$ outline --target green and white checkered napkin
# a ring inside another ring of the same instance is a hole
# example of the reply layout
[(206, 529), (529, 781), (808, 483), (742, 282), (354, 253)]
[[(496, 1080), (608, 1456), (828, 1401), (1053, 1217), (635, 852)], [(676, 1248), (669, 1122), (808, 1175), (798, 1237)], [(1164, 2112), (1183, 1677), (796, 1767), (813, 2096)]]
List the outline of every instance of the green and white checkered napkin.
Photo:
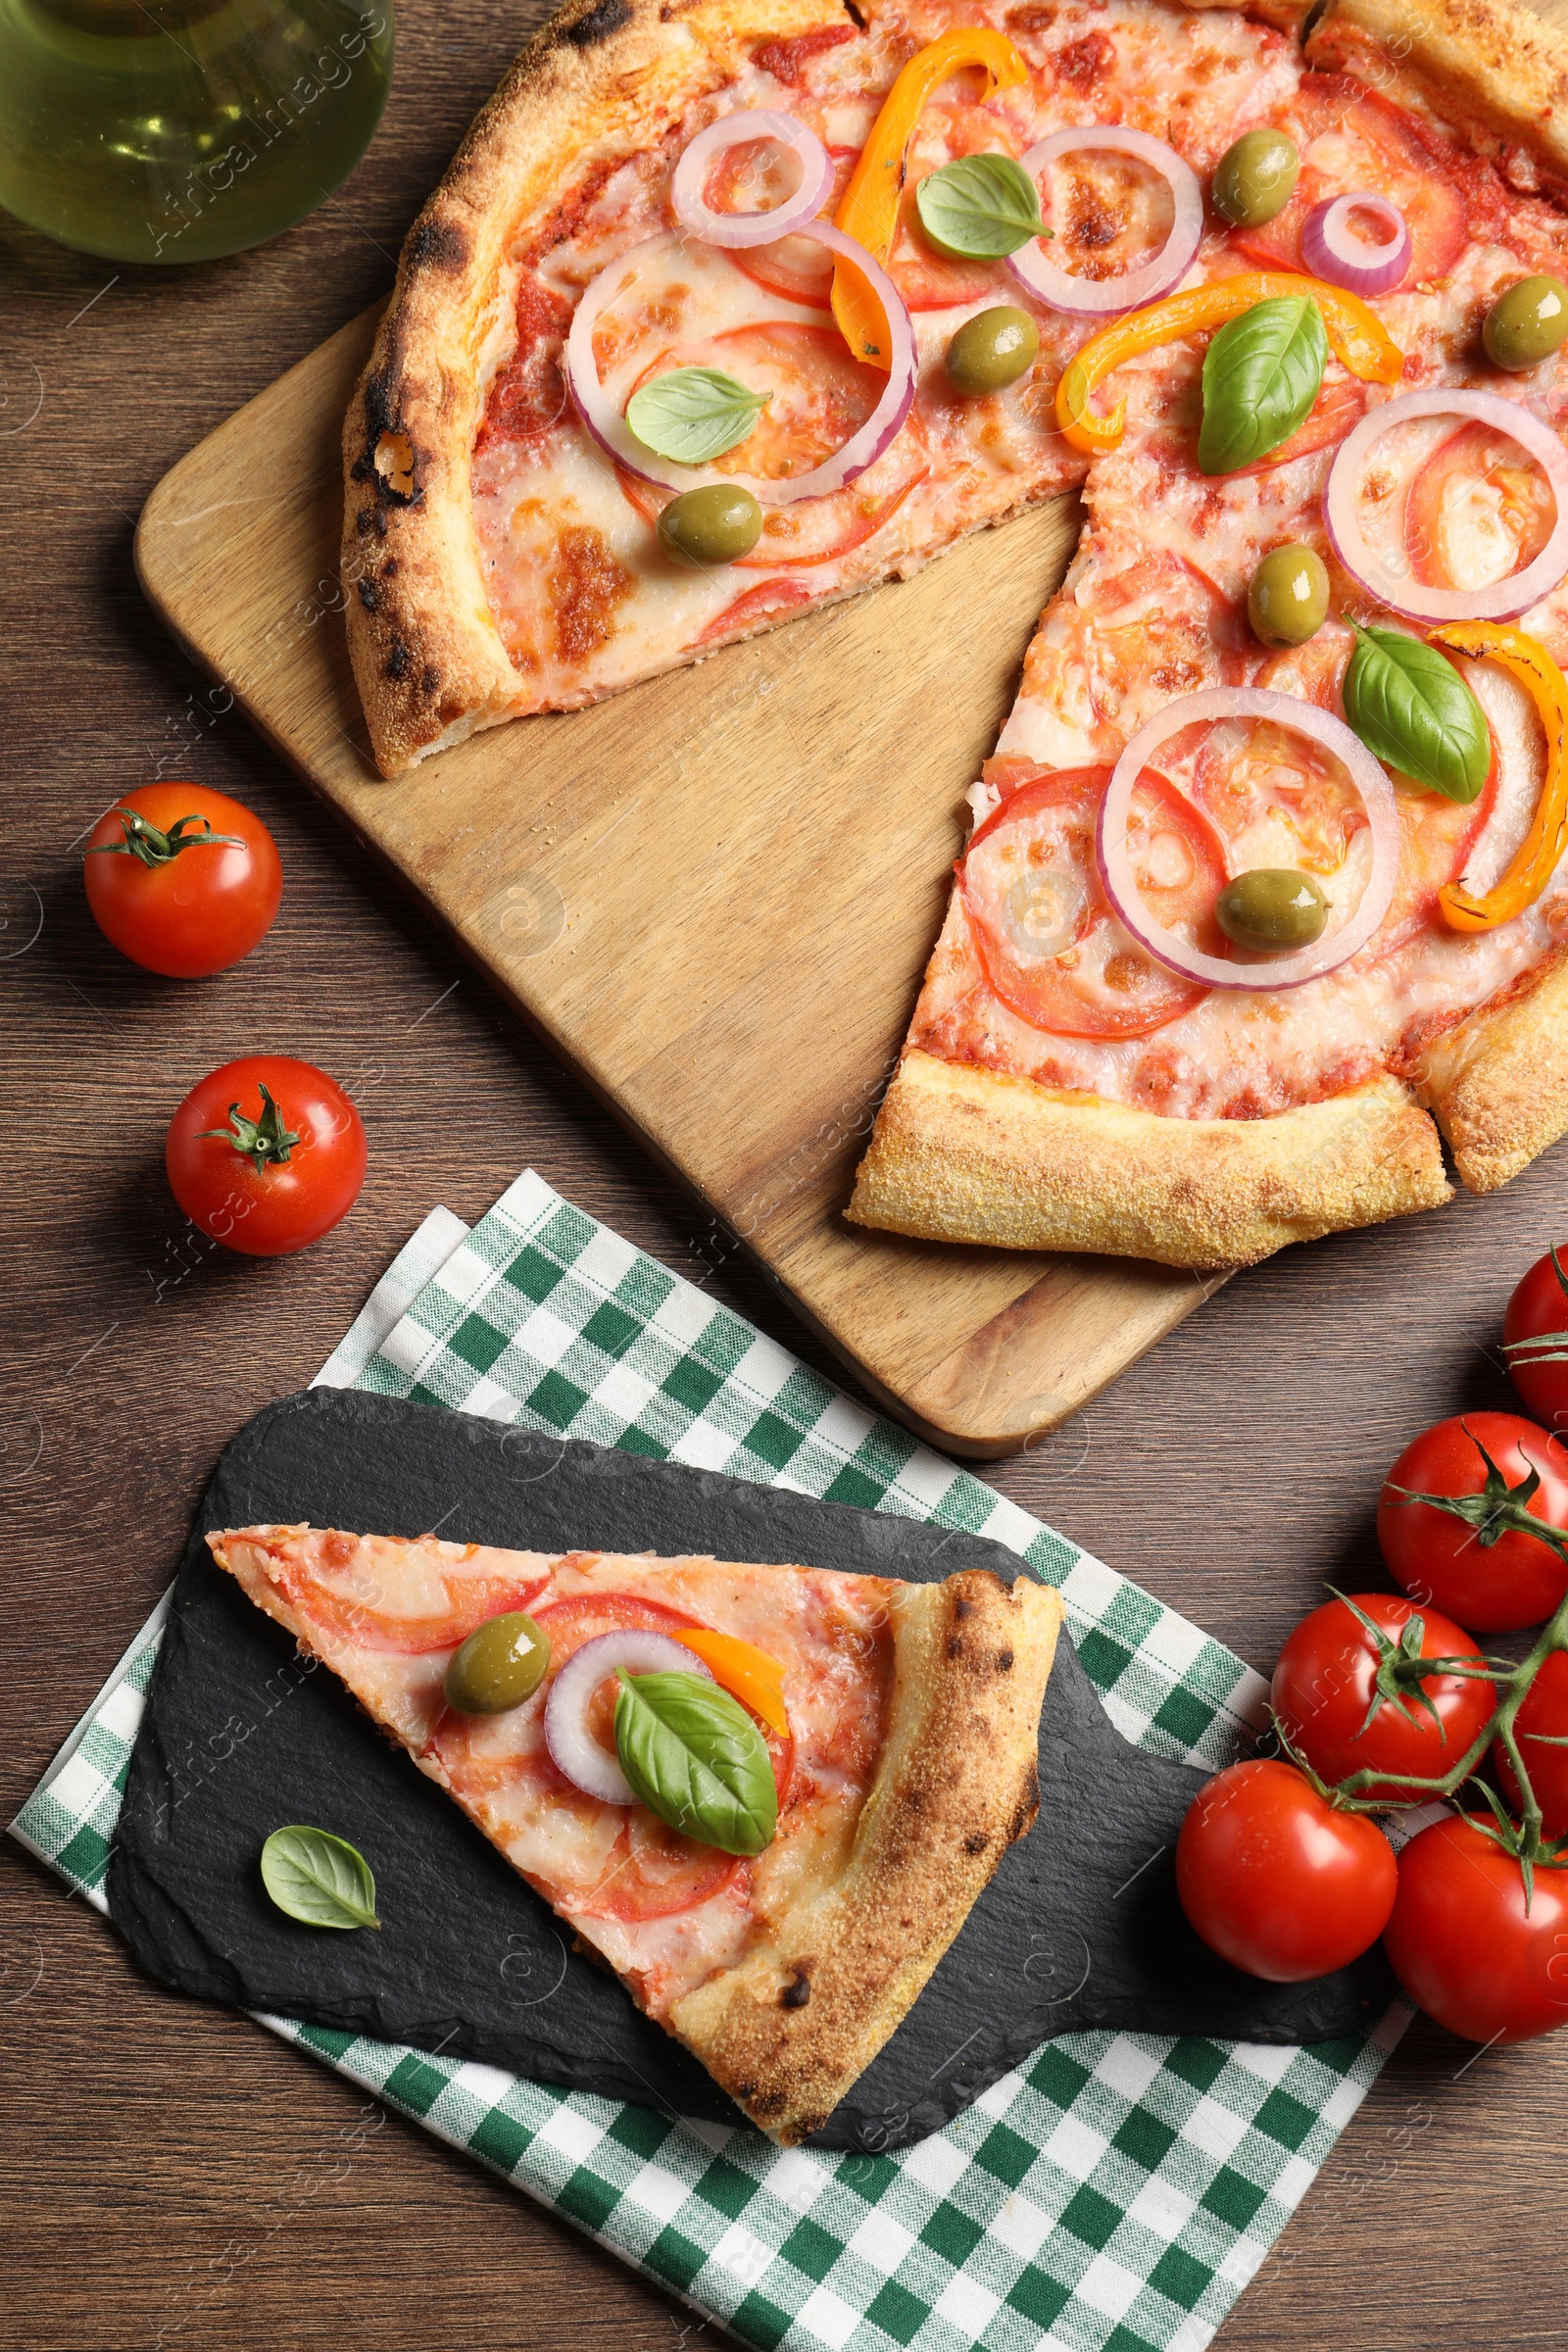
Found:
[[(1200, 2352), (1267, 2253), (1404, 2026), (1398, 2009), (1373, 2034), (1301, 2050), (1105, 2033), (1058, 2037), (936, 2135), (891, 2155), (779, 2152), (760, 2135), (515, 2079), (499, 2070), (270, 2018), (264, 2022), (547, 2204), (753, 2346), (794, 2352), (1067, 2348), (1075, 2352)], [(1200, 1631), (982, 1484), (855, 1404), (773, 1342), (524, 1174), (471, 1232), (438, 1209), (407, 1247), (318, 1379), (414, 1398), (967, 1531), (1003, 1541), (1063, 1592), (1078, 1651), (1121, 1732), (1142, 1745), (1194, 1761), (1224, 1762), (1264, 1695), (1258, 1679)], [(98, 1903), (126, 1767), (162, 1628), (156, 1612), (12, 1828), (73, 1886)]]

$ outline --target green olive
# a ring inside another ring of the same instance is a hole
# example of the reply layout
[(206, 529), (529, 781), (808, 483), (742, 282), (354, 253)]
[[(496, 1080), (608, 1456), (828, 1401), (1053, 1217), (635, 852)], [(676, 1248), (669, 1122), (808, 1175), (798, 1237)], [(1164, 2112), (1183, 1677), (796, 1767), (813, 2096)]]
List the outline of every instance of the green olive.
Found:
[(1279, 129), (1259, 128), (1244, 133), (1223, 155), (1211, 177), (1211, 198), (1216, 212), (1232, 226), (1258, 227), (1275, 218), (1288, 204), (1297, 184), (1300, 160), (1294, 141)]
[(1038, 329), (1032, 318), (1022, 310), (1007, 304), (987, 309), (967, 320), (956, 333), (947, 347), (945, 365), (949, 379), (956, 389), (966, 395), (982, 395), (998, 391), (1019, 379), (1033, 365), (1039, 349)]
[(1309, 947), (1323, 934), (1329, 906), (1323, 890), (1312, 877), (1298, 870), (1262, 868), (1246, 871), (1229, 882), (1215, 900), (1215, 916), (1222, 931), (1241, 948), (1263, 953)]
[(687, 568), (709, 568), (732, 563), (750, 553), (762, 533), (762, 509), (754, 495), (738, 485), (716, 483), (695, 488), (677, 496), (662, 511), (657, 533), (666, 554)]
[(1301, 645), (1313, 636), (1327, 617), (1330, 589), (1327, 567), (1314, 550), (1299, 542), (1278, 546), (1262, 559), (1253, 573), (1249, 590), (1249, 617), (1254, 633), (1264, 644), (1277, 647)]
[(447, 1667), (444, 1688), (447, 1704), (463, 1714), (496, 1714), (518, 1706), (535, 1691), (547, 1672), (550, 1656), (549, 1638), (528, 1613), (517, 1611), (495, 1616), (477, 1628), (458, 1648)]
[(1559, 349), (1568, 335), (1568, 285), (1551, 274), (1534, 274), (1513, 284), (1494, 302), (1482, 326), (1484, 350), (1495, 366), (1510, 371), (1528, 370)]

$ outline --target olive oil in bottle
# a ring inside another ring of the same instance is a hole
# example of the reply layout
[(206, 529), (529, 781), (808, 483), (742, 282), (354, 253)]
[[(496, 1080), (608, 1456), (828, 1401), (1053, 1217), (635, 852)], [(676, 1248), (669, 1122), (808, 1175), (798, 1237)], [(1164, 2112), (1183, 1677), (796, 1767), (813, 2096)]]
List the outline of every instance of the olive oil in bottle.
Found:
[(172, 264), (212, 259), (271, 238), (312, 211), (342, 181), (368, 145), (389, 89), (393, 53), (392, 0), (0, 0), (0, 205), (64, 244), (121, 263)]

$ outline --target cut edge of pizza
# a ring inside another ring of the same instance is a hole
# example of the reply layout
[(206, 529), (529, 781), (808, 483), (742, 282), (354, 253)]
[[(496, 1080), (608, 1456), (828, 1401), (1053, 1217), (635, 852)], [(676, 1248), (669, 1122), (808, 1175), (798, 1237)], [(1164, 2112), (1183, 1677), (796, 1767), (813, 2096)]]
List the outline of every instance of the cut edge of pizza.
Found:
[[(297, 1524), (220, 1531), (206, 1541), (254, 1604), (331, 1669), (393, 1742), (447, 1791), (564, 1922), (612, 1968), (639, 2006), (688, 2048), (758, 2128), (782, 2146), (817, 2132), (905, 2017), (962, 1926), (1007, 1846), (1036, 1821), (1038, 1721), (1063, 1614), (1060, 1594), (1021, 1574), (1009, 1589), (988, 1570), (965, 1570), (934, 1585), (790, 1567), (586, 1552), (547, 1555), (437, 1541), (360, 1536)], [(739, 1862), (669, 1831), (643, 1806), (604, 1805), (564, 1777), (544, 1738), (544, 1714), (559, 1668), (598, 1631), (625, 1626), (714, 1633), (780, 1658), (787, 1733), (778, 1832), (757, 1858)], [(548, 1676), (522, 1704), (494, 1715), (457, 1716), (445, 1700), (444, 1671), (460, 1642), (493, 1616), (527, 1608), (554, 1644)]]
[[(1254, 1262), (1285, 1246), (1443, 1204), (1454, 1196), (1443, 1162), (1446, 1142), (1462, 1184), (1474, 1195), (1496, 1190), (1568, 1130), (1568, 946), (1559, 943), (1422, 1041), (1415, 1068), (1365, 1074), (1356, 1084), (1264, 1116), (1183, 1116), (1048, 1082), (985, 1061), (922, 1050), (918, 1011), (858, 1168), (848, 1220), (927, 1240), (1134, 1256), (1202, 1272)], [(1444, 124), (1468, 153), (1494, 166), (1505, 184), (1568, 210), (1568, 34), (1505, 0), (1437, 0), (1408, 18), (1398, 0), (1328, 0), (1301, 45), (1307, 67), (1350, 77), (1381, 100)], [(954, 945), (962, 894), (956, 886), (926, 978), (928, 992)], [(1084, 493), (1094, 516), (1095, 468)]]

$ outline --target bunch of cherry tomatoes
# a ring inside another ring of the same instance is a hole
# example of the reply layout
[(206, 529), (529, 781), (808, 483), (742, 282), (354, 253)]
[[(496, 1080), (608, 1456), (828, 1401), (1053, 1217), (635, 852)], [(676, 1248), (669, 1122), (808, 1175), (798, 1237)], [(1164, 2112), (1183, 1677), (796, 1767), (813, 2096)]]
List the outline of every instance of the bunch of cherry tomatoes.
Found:
[[(1483, 1411), (1437, 1423), (1400, 1453), (1381, 1490), (1376, 1528), (1385, 1564), (1401, 1592), (1339, 1595), (1301, 1620), (1283, 1644), (1272, 1682), (1271, 1710), (1283, 1756), (1243, 1761), (1213, 1778), (1193, 1801), (1177, 1842), (1177, 1884), (1196, 1932), (1238, 1968), (1273, 1982), (1302, 1981), (1348, 1964), (1379, 1938), (1408, 1994), (1448, 2030), (1483, 2044), (1528, 2039), (1568, 2024), (1568, 1448), (1557, 1432), (1568, 1425), (1568, 1267), (1553, 1249), (1517, 1285), (1505, 1313), (1504, 1346), (1514, 1386), (1539, 1420)], [(1395, 1848), (1374, 1816), (1443, 1798), (1455, 1807)], [(1516, 1661), (1486, 1655), (1474, 1636), (1536, 1632)]]
[[(357, 1107), (332, 1079), (313, 1065), (288, 1056), (252, 1054), (215, 1069), (193, 1089), (172, 1116), (166, 1143), (167, 1174), (179, 1206), (205, 1234), (247, 1255), (280, 1255), (305, 1248), (334, 1227), (358, 1198), (367, 1168), (367, 1145)], [(89, 907), (103, 932), (131, 961), (175, 979), (206, 977), (242, 960), (269, 931), (281, 904), (282, 873), (275, 843), (259, 816), (224, 794), (184, 782), (159, 782), (130, 791), (97, 822), (83, 855)]]

